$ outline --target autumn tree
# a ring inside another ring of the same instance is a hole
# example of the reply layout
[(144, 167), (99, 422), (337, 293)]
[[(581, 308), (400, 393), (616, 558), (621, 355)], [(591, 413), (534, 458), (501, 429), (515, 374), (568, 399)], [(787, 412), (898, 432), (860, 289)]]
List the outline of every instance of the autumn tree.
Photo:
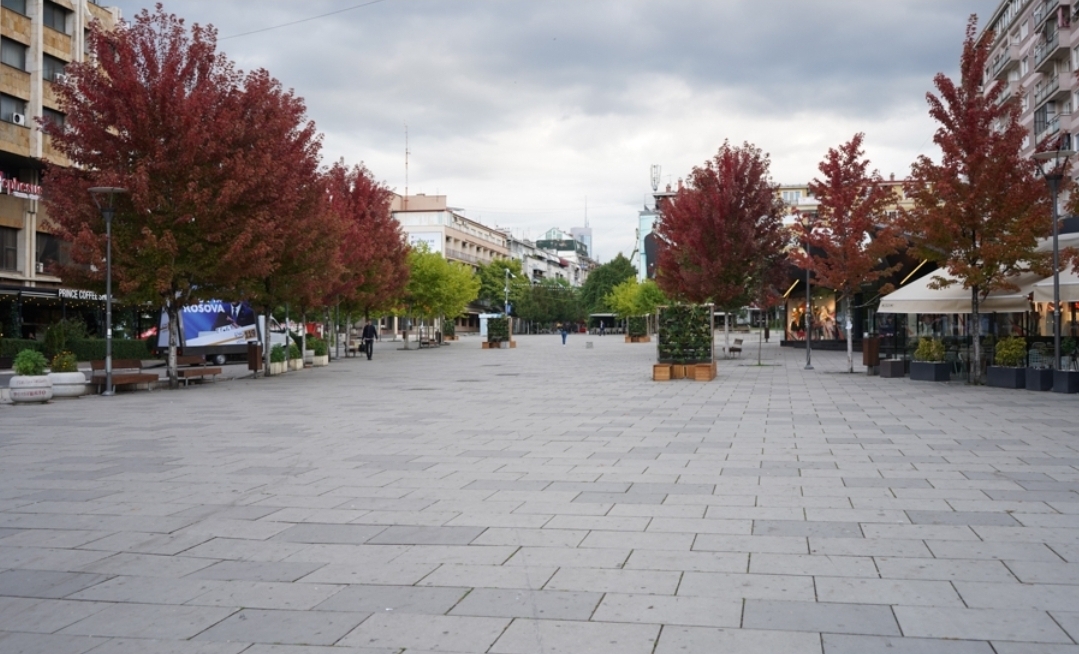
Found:
[(636, 269), (633, 265), (621, 252), (612, 260), (590, 271), (580, 289), (580, 300), (582, 307), (586, 313), (599, 313), (608, 311), (610, 307), (605, 304), (605, 299), (613, 288), (627, 279), (636, 277), (637, 273)]
[(691, 171), (687, 181), (663, 207), (655, 230), (658, 245), (657, 284), (673, 299), (699, 303), (713, 302), (719, 309), (730, 312), (750, 304), (760, 292), (766, 276), (772, 274), (784, 243), (781, 220), (783, 206), (769, 173), (770, 159), (759, 148), (747, 143), (739, 148), (725, 141), (714, 157)]
[(345, 223), (345, 231), (336, 254), (342, 273), (324, 297), (325, 304), (341, 303), (348, 311), (357, 310), (367, 317), (373, 312), (389, 311), (402, 298), (409, 276), (409, 250), (404, 234), (390, 209), (393, 192), (374, 179), (373, 175), (363, 166), (348, 167), (339, 161), (326, 173), (330, 211)]
[[(803, 247), (791, 250), (791, 259), (798, 266), (813, 273), (818, 284), (835, 291), (837, 300), (843, 302), (847, 324), (851, 323), (853, 299), (864, 287), (892, 274), (899, 268), (899, 264), (889, 265), (886, 259), (906, 244), (895, 222), (889, 218), (888, 212), (895, 204), (896, 196), (876, 171), (869, 172), (869, 161), (865, 158), (862, 146), (864, 135), (859, 132), (848, 142), (835, 149), (830, 149), (818, 167), (824, 178), (814, 178), (809, 185), (809, 192), (818, 202), (816, 216), (800, 215), (793, 228), (793, 239)], [(845, 328), (847, 345), (848, 371), (853, 372), (852, 329)]]
[(1018, 273), (1031, 270), (1046, 271), (1046, 254), (1035, 251), (1038, 238), (1044, 236), (1050, 228), (1048, 194), (1036, 175), (1035, 162), (1020, 156), (1026, 131), (1020, 123), (1021, 105), (1017, 99), (1000, 101), (1005, 85), (983, 86), (992, 37), (976, 38), (976, 17), (969, 18), (960, 63), (960, 84), (939, 73), (933, 80), (939, 95), (927, 94), (930, 116), (940, 124), (932, 138), (942, 152), (940, 164), (923, 155), (912, 165), (912, 174), (905, 188), (915, 207), (903, 214), (903, 224), (920, 256), (937, 262), (951, 277), (936, 276), (930, 287), (943, 288), (958, 283), (971, 293), (971, 333), (974, 350), (973, 382), (980, 382), (982, 366), (980, 304), (992, 291), (1017, 289), (1009, 279)]
[(290, 221), (296, 220), (316, 181), (320, 141), (313, 124), (306, 121), (304, 103), (262, 70), (241, 74), (217, 48), (214, 28), (191, 25), (158, 7), (154, 13), (144, 10), (123, 28), (105, 32), (96, 24), (88, 34), (88, 62), (68, 64), (63, 81), (52, 84), (67, 120), (41, 124), (53, 145), (73, 166), (48, 165), (45, 176), (47, 207), (61, 237), (72, 243), (72, 258), (77, 266), (65, 271), (69, 278), (90, 282), (101, 280), (105, 247), (103, 220), (87, 189), (107, 185), (128, 190), (117, 201), (112, 234), (113, 271), (119, 294), (129, 304), (151, 303), (164, 307), (169, 319), (169, 365), (171, 385), (176, 386), (175, 357), (181, 307), (197, 300), (233, 295), (274, 272), (288, 243)]

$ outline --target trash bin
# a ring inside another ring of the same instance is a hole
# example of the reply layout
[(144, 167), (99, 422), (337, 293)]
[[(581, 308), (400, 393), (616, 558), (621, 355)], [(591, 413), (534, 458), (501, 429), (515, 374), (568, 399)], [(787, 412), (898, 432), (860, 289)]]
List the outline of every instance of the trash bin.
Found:
[(864, 338), (862, 343), (863, 365), (871, 367), (876, 367), (880, 365), (880, 358), (879, 354), (880, 340), (880, 336), (869, 336)]
[(262, 348), (260, 344), (256, 342), (250, 342), (247, 346), (247, 358), (249, 371), (257, 372), (262, 369)]

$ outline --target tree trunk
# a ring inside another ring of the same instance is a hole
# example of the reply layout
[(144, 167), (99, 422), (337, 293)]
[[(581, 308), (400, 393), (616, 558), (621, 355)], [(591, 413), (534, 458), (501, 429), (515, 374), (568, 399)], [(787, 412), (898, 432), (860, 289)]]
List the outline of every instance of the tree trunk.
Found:
[(169, 337), (167, 361), (167, 373), (170, 390), (179, 388), (177, 368), (177, 351), (179, 344), (180, 314), (180, 307), (174, 299), (166, 303), (166, 309), (168, 320)]
[(304, 352), (307, 350), (306, 345), (306, 312), (305, 310), (301, 312), (302, 329), (301, 330), (301, 356), (304, 356)]
[[(845, 310), (844, 327), (846, 333), (848, 364), (848, 372), (853, 374), (853, 354), (852, 333), (853, 323), (851, 311), (851, 298), (849, 294), (844, 298)], [(863, 347), (866, 345), (863, 342)]]
[(724, 324), (725, 346), (725, 356), (729, 356), (730, 352), (730, 325), (729, 323), (730, 313), (726, 311), (724, 313)]
[(980, 337), (980, 320), (979, 289), (976, 287), (971, 288), (972, 298), (971, 316), (973, 324), (971, 328), (972, 340), (972, 349), (973, 355), (970, 362), (971, 369), (968, 378), (974, 384), (982, 384), (981, 373), (981, 363), (982, 359)]
[(270, 332), (270, 328), (271, 312), (267, 307), (264, 311), (264, 327), (262, 336), (263, 344), (263, 358), (264, 376), (269, 376), (270, 372), (271, 354), (272, 344)]

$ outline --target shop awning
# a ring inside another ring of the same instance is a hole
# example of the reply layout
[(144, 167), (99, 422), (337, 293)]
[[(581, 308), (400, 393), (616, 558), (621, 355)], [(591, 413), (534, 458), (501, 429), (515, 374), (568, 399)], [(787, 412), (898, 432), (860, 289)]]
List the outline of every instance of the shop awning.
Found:
[[(1073, 270), (1065, 270), (1060, 273), (1059, 278), (1060, 300), (1064, 302), (1079, 302), (1079, 273)], [(1034, 298), (1036, 302), (1053, 302), (1053, 278), (1049, 277), (1034, 284), (1033, 288)]]
[[(963, 288), (960, 282), (943, 289), (933, 289), (929, 287), (936, 277), (947, 279), (955, 279), (942, 270), (938, 270), (914, 281), (882, 298), (878, 313), (971, 314), (971, 299), (969, 290)], [(1018, 291), (1000, 291), (992, 293), (978, 305), (980, 312), (993, 313), (1025, 312), (1030, 309), (1029, 296), (1037, 282), (1041, 281), (1041, 276), (1029, 272), (1015, 276), (1011, 281), (1018, 287)]]

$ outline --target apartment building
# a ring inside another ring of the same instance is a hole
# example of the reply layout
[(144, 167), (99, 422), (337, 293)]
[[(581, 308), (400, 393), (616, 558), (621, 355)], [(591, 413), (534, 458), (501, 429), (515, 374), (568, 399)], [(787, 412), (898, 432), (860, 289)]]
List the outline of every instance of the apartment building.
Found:
[(586, 277), (582, 274), (580, 264), (562, 257), (556, 253), (539, 247), (535, 242), (525, 239), (519, 239), (513, 236), (506, 230), (511, 258), (521, 261), (523, 272), (534, 285), (548, 279), (565, 280), (573, 285), (579, 285), (581, 280)]
[(37, 127), (37, 118), (61, 122), (66, 118), (59, 107), (53, 85), (62, 75), (66, 64), (85, 59), (89, 25), (96, 19), (109, 28), (119, 21), (120, 9), (103, 7), (87, 0), (1, 0), (0, 5), (0, 318), (0, 331), (29, 337), (36, 333), (36, 324), (50, 321), (51, 313), (65, 300), (60, 288), (62, 280), (49, 272), (49, 264), (63, 257), (62, 245), (52, 233), (47, 215), (41, 202), (41, 176), (45, 160), (63, 164), (67, 161), (53, 149), (49, 139)]
[(391, 203), (392, 214), (407, 235), (410, 244), (425, 243), (431, 251), (440, 253), (448, 260), (461, 262), (475, 268), (497, 259), (510, 257), (506, 233), (463, 216), (459, 210), (448, 206), (446, 196), (418, 194), (405, 196), (395, 195)]
[(1022, 115), (1021, 122), (1030, 134), (1024, 143), (1024, 155), (1032, 155), (1037, 144), (1058, 136), (1074, 134), (1079, 127), (1072, 111), (1079, 106), (1079, 87), (1076, 83), (1075, 72), (1079, 65), (1079, 30), (1073, 28), (1079, 16), (1079, 4), (1058, 0), (1003, 0), (986, 25), (980, 38), (992, 38), (993, 42), (985, 82), (987, 89), (992, 82), (1005, 85), (1000, 101), (1021, 96)]

